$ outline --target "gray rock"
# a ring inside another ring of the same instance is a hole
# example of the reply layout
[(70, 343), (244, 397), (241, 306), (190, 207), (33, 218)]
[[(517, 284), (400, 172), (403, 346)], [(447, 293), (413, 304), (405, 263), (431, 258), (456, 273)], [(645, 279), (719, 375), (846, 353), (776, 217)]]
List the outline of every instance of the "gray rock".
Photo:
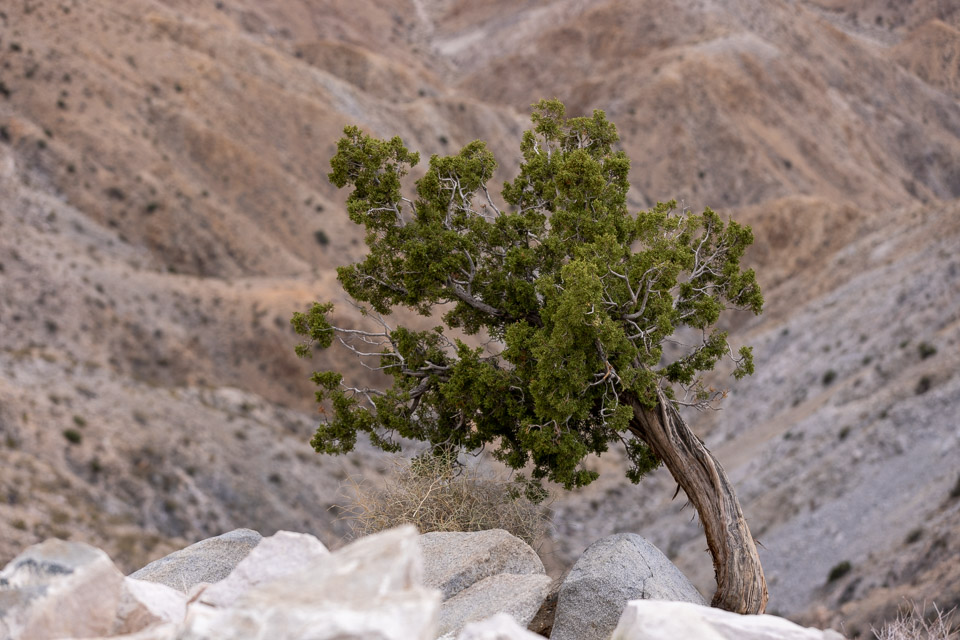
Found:
[(528, 625), (539, 609), (548, 592), (552, 581), (548, 576), (540, 574), (527, 575), (502, 573), (482, 579), (442, 603), (440, 611), (439, 633), (452, 635), (461, 630), (467, 623), (484, 620), (498, 613), (508, 614), (518, 623), (524, 627)]
[(135, 579), (164, 584), (186, 594), (193, 585), (202, 582), (214, 583), (227, 577), (241, 560), (243, 560), (262, 538), (258, 532), (248, 529), (237, 529), (222, 535), (206, 539), (152, 562), (129, 576)]
[(112, 634), (119, 603), (122, 597), (124, 577), (105, 553), (97, 548), (81, 543), (51, 539), (29, 548), (12, 560), (0, 573), (0, 638), (33, 638), (38, 640), (48, 638), (105, 636)]
[(482, 579), (501, 573), (516, 574), (545, 574), (544, 567), (536, 552), (520, 539), (500, 529), (478, 532), (434, 532), (421, 535), (420, 541), (424, 562), (424, 585), (441, 590), (445, 601)]
[(508, 614), (501, 613), (480, 622), (475, 622), (467, 624), (455, 640), (542, 640), (543, 637), (529, 631), (521, 626)]
[(422, 563), (417, 531), (411, 526), (405, 526), (361, 539), (331, 554), (319, 557), (311, 564), (275, 580), (252, 586), (230, 606), (218, 608), (198, 602), (190, 605), (180, 640), (206, 640), (210, 638), (258, 638), (275, 640), (433, 640), (436, 636), (436, 627), (440, 598), (438, 591), (422, 587)]
[(555, 620), (551, 636), (551, 640), (607, 640), (613, 632), (628, 601), (640, 599), (670, 600), (704, 604), (703, 598), (684, 575), (654, 546), (639, 535), (623, 533), (601, 539), (586, 549), (569, 574), (560, 589)]
[(671, 602), (651, 600), (639, 600), (628, 603), (610, 640), (675, 640), (679, 638), (686, 640), (843, 640), (843, 636), (832, 630), (822, 630), (802, 627), (779, 617), (768, 615), (743, 615), (686, 602)]

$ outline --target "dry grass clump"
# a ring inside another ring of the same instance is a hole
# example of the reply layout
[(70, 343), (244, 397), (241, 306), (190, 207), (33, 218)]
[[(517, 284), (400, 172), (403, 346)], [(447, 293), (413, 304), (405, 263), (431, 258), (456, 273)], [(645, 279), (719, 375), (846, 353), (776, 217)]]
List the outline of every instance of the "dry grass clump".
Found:
[(502, 528), (533, 546), (545, 535), (549, 516), (545, 505), (532, 503), (511, 481), (459, 464), (455, 454), (426, 455), (398, 462), (396, 472), (382, 489), (351, 480), (348, 504), (340, 506), (357, 536), (363, 536), (407, 523), (415, 525), (421, 533), (436, 531), (468, 532)]
[(894, 621), (886, 623), (881, 630), (871, 629), (878, 640), (960, 640), (960, 631), (953, 623), (953, 615), (955, 611), (945, 612), (934, 604), (932, 613), (928, 614), (925, 605), (921, 608), (914, 602), (908, 611), (902, 611)]

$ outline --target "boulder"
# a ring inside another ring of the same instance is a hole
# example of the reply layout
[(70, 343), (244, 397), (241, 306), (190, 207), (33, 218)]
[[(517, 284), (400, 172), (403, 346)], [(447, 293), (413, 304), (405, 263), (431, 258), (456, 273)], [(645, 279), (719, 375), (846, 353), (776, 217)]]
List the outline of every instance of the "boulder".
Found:
[(134, 632), (163, 623), (179, 623), (183, 621), (186, 611), (186, 597), (182, 593), (163, 584), (125, 577), (113, 629), (113, 634), (125, 634)]
[(806, 628), (779, 617), (768, 615), (742, 615), (722, 610), (685, 602), (671, 602), (651, 600), (639, 600), (628, 603), (610, 640), (674, 640), (681, 637), (687, 640), (843, 640), (843, 636), (835, 631)]
[(12, 560), (0, 573), (0, 638), (30, 638), (36, 640), (77, 636), (104, 636), (112, 634), (118, 606), (123, 592), (123, 575), (104, 552), (87, 544), (51, 539), (29, 548)]
[(417, 532), (412, 526), (405, 526), (361, 539), (331, 554), (316, 558), (312, 564), (280, 578), (252, 586), (226, 609), (195, 602), (189, 609), (180, 640), (199, 640), (212, 637), (263, 638), (278, 640), (310, 639), (431, 640), (435, 638), (440, 597), (438, 592), (421, 586), (423, 571)]
[(501, 613), (484, 620), (467, 624), (456, 638), (456, 640), (541, 640), (544, 638), (521, 627), (509, 614)]
[(424, 585), (441, 590), (445, 601), (482, 579), (501, 573), (516, 574), (545, 574), (542, 562), (533, 549), (520, 539), (501, 529), (494, 529), (480, 532), (433, 532), (420, 535), (420, 544), (424, 561)]
[(244, 559), (262, 538), (258, 532), (248, 529), (237, 529), (222, 535), (203, 540), (157, 560), (130, 575), (131, 578), (163, 584), (186, 594), (193, 585), (202, 582), (214, 583), (227, 577), (240, 561)]
[(587, 548), (571, 570), (560, 588), (554, 625), (550, 636), (552, 640), (607, 640), (615, 628), (628, 601), (639, 599), (659, 599), (704, 604), (703, 598), (684, 575), (654, 546), (638, 534), (622, 533), (602, 539)]
[(329, 555), (327, 548), (313, 535), (281, 531), (272, 536), (265, 538), (244, 557), (226, 578), (203, 589), (197, 596), (198, 601), (215, 607), (225, 607), (233, 604), (241, 596), (252, 587), (269, 582), (300, 571), (315, 564), (319, 559)]
[(479, 581), (443, 602), (440, 610), (439, 623), (439, 633), (449, 634), (451, 638), (467, 623), (482, 620), (499, 613), (509, 614), (516, 622), (526, 627), (540, 608), (549, 590), (552, 580), (548, 576), (540, 574), (524, 575), (519, 574), (501, 573)]
[(435, 640), (439, 593), (420, 587), (398, 592), (390, 592), (361, 601), (347, 600), (337, 602), (331, 599), (311, 603), (305, 599), (289, 602), (273, 599), (265, 594), (249, 600), (246, 608), (219, 609), (201, 604), (191, 606), (184, 626), (176, 640), (209, 640), (213, 638), (257, 638), (275, 640), (392, 640)]

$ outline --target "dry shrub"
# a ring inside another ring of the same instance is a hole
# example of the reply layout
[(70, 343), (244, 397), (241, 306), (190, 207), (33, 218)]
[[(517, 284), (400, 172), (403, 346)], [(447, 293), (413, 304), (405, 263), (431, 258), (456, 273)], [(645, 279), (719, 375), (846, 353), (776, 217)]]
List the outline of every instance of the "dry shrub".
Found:
[(944, 613), (936, 604), (932, 605), (933, 611), (928, 615), (926, 604), (921, 607), (913, 602), (907, 611), (901, 611), (895, 621), (886, 623), (881, 630), (871, 629), (878, 640), (960, 640), (960, 630), (953, 625), (953, 616), (955, 609)]
[(546, 532), (549, 515), (547, 506), (532, 503), (512, 481), (458, 463), (456, 455), (447, 454), (431, 455), (426, 454), (410, 460), (397, 461), (397, 470), (382, 488), (351, 480), (348, 504), (340, 505), (346, 519), (350, 520), (354, 535), (363, 536), (407, 523), (415, 525), (421, 533), (436, 531), (469, 532), (500, 528), (520, 538), (535, 547)]

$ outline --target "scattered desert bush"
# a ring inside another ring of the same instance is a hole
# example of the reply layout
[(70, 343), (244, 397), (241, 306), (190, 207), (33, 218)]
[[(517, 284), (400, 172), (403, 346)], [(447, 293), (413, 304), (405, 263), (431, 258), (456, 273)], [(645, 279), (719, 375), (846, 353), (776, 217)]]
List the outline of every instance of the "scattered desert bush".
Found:
[(79, 444), (82, 440), (82, 434), (78, 431), (74, 429), (67, 429), (63, 431), (63, 435), (70, 443), (75, 444)]
[(828, 582), (832, 582), (837, 580), (844, 576), (851, 571), (852, 567), (851, 563), (848, 561), (842, 561), (834, 566), (830, 571), (828, 575)]
[(918, 353), (921, 359), (926, 359), (933, 356), (937, 353), (936, 347), (926, 342), (921, 342), (918, 346)]
[(960, 630), (953, 623), (953, 614), (955, 610), (944, 612), (934, 604), (931, 611), (928, 615), (926, 605), (920, 607), (916, 603), (912, 603), (907, 611), (902, 611), (894, 621), (886, 623), (881, 630), (871, 629), (877, 640), (960, 640)]
[(837, 375), (836, 370), (830, 369), (823, 374), (822, 383), (825, 387), (829, 385), (836, 379)]
[(918, 527), (910, 531), (910, 532), (905, 539), (905, 544), (912, 544), (918, 541), (922, 537), (923, 533), (923, 529)]
[(411, 460), (399, 461), (393, 475), (381, 489), (362, 482), (348, 481), (348, 502), (339, 507), (351, 523), (354, 535), (363, 536), (407, 523), (415, 525), (420, 532), (442, 531), (469, 532), (498, 528), (503, 529), (535, 546), (545, 533), (548, 520), (547, 508), (528, 499), (515, 483), (491, 473), (460, 464), (455, 453), (423, 454)]
[(950, 493), (950, 497), (953, 499), (960, 498), (960, 476), (958, 476), (957, 480)]

